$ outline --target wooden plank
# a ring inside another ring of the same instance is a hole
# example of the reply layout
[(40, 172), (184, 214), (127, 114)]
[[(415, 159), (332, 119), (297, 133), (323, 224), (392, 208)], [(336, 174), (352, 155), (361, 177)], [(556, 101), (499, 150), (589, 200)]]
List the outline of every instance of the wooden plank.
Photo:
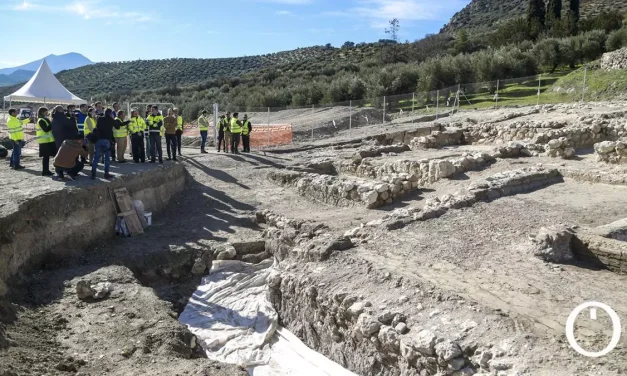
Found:
[(125, 216), (124, 217), (131, 236), (141, 234), (143, 234), (143, 228), (140, 221), (137, 213), (133, 205), (129, 194), (126, 188), (121, 188), (114, 190), (114, 192), (119, 209), (121, 213), (119, 215)]

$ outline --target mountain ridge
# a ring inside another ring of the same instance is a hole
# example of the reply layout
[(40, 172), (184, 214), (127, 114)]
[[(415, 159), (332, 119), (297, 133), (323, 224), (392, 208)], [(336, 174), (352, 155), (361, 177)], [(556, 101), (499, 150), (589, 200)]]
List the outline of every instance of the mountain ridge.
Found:
[(56, 55), (52, 54), (45, 57), (19, 66), (0, 69), (0, 85), (6, 86), (20, 83), (28, 81), (37, 70), (44, 59), (46, 60), (53, 73), (57, 73), (61, 71), (78, 68), (87, 65), (95, 64), (81, 53), (71, 52), (60, 55)]
[[(524, 16), (527, 9), (528, 0), (510, 0), (506, 1), (498, 0), (472, 0), (468, 5), (454, 15), (449, 22), (440, 31), (446, 33), (456, 32), (462, 28), (477, 31), (494, 31), (502, 23), (516, 17)], [(627, 11), (627, 0), (581, 0), (580, 9), (581, 19), (586, 19), (598, 15), (602, 12), (615, 11)], [(568, 0), (563, 0), (563, 4), (562, 8), (564, 12), (568, 9)]]

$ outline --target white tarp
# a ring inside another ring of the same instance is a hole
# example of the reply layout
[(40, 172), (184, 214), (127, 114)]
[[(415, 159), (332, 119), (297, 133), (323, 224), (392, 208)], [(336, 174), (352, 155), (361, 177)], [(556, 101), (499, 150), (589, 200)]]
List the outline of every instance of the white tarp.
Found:
[(4, 97), (4, 101), (38, 103), (67, 104), (71, 103), (76, 104), (86, 103), (85, 101), (68, 91), (57, 79), (50, 69), (45, 59), (44, 59), (37, 71), (29, 81), (17, 91), (10, 95)]
[(202, 282), (179, 318), (180, 322), (188, 326), (189, 330), (197, 336), (209, 359), (247, 367), (250, 375), (261, 376), (295, 375), (312, 376), (356, 376), (356, 375), (304, 345), (301, 341), (286, 329), (278, 327), (278, 316), (270, 302), (266, 279), (272, 270), (272, 262), (268, 261), (257, 265), (248, 264), (238, 261), (215, 261), (209, 275), (203, 278)]

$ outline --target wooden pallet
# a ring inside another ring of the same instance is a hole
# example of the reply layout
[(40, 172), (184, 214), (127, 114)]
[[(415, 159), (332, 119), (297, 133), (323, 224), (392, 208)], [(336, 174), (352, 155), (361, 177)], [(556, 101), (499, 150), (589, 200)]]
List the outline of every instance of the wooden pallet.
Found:
[(117, 205), (116, 209), (119, 217), (124, 217), (126, 224), (131, 236), (143, 234), (143, 228), (141, 222), (135, 209), (133, 205), (129, 194), (126, 188), (120, 188), (114, 190), (114, 194)]

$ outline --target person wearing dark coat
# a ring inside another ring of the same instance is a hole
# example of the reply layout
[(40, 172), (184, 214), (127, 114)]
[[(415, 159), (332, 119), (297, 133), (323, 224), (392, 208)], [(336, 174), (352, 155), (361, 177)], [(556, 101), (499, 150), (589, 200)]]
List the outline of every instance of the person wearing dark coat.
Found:
[(105, 179), (109, 179), (113, 177), (109, 174), (113, 140), (113, 130), (116, 125), (115, 119), (112, 116), (112, 109), (107, 109), (104, 116), (98, 118), (96, 127), (97, 131), (97, 139), (95, 143), (95, 154), (92, 163), (91, 179), (96, 179), (96, 171), (101, 155), (104, 155), (104, 175)]
[(53, 109), (52, 122), (51, 127), (57, 149), (61, 146), (66, 139), (74, 139), (78, 132), (75, 121), (67, 117), (62, 107), (58, 106)]
[(42, 176), (51, 176), (55, 175), (50, 171), (50, 158), (55, 156), (57, 152), (56, 145), (52, 133), (52, 127), (49, 118), (49, 111), (45, 106), (38, 109), (38, 117), (36, 131), (37, 140), (39, 145), (39, 155), (42, 159)]
[[(78, 131), (75, 120), (67, 117), (62, 106), (56, 106), (53, 110), (52, 121), (51, 128), (57, 150), (60, 148), (65, 140), (72, 140), (76, 139), (78, 135)], [(63, 170), (56, 168), (56, 171), (59, 178), (63, 178)]]

